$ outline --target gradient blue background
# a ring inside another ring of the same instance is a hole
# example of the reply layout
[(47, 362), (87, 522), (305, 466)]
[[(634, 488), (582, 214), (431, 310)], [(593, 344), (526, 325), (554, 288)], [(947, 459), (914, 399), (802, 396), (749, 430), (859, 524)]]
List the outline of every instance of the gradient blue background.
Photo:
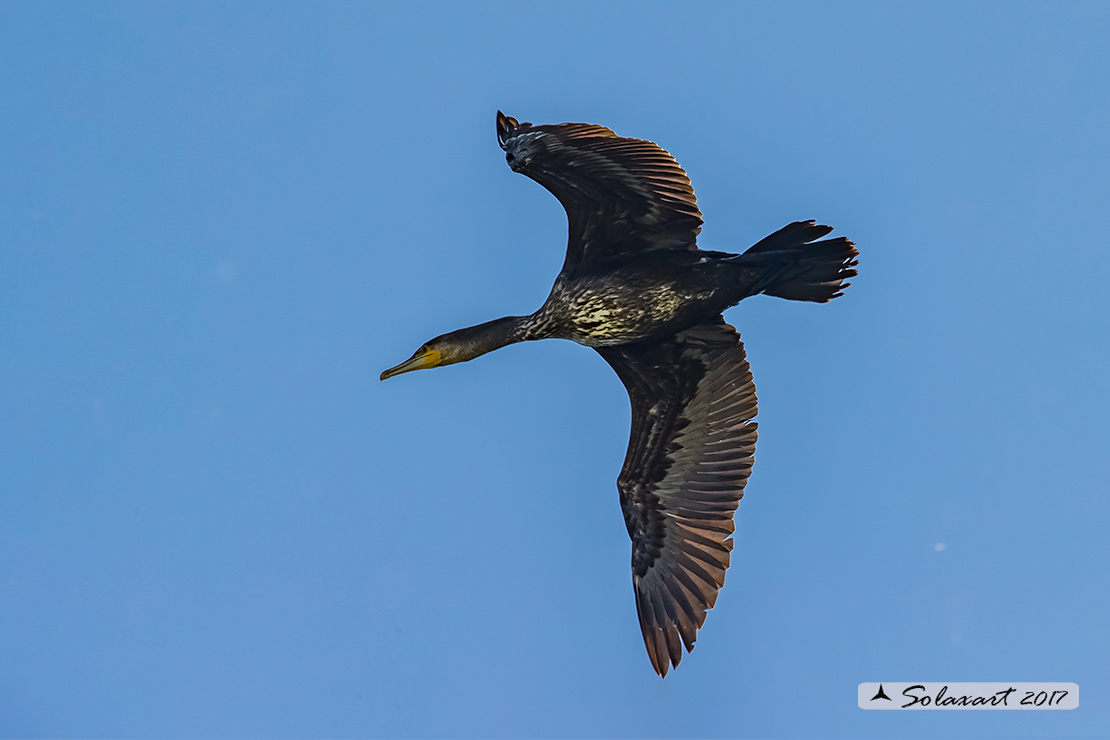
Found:
[[(229, 737), (1099, 737), (1110, 728), (1107, 545), (1110, 226), (1110, 6), (1104, 3), (798, 4), (304, 4), (4, 3), (0, 16), (0, 736)], [(706, 217), (703, 247), (739, 251), (793, 219), (818, 218), (859, 243), (862, 273), (844, 298), (826, 306), (753, 298), (727, 314), (744, 334), (761, 399), (761, 437), (727, 583), (693, 653), (663, 682), (651, 672), (634, 615), (627, 540), (614, 486), (627, 442), (628, 400), (616, 376), (592, 351), (556, 340), (511, 347), (467, 364), (379, 383), (376, 375), (437, 333), (539, 306), (564, 257), (565, 215), (550, 194), (507, 168), (493, 134), (497, 107), (526, 121), (593, 121), (664, 145), (690, 172)], [(855, 707), (857, 683), (882, 680), (1078, 682), (1082, 706), (1071, 712), (865, 712)]]

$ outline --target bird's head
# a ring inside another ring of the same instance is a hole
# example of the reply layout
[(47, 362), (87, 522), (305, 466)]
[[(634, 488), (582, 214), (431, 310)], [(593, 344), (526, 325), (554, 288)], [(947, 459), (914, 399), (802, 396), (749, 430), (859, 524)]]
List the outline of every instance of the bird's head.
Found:
[(406, 361), (381, 373), (381, 380), (415, 370), (436, 367), (468, 361), (488, 352), (524, 338), (523, 333), (526, 317), (506, 317), (441, 335), (425, 343)]
[(469, 357), (459, 357), (459, 345), (451, 340), (452, 334), (446, 334), (431, 340), (422, 345), (409, 359), (396, 366), (383, 371), (380, 376), (380, 380), (384, 380), (393, 376), (420, 369), (430, 368), (470, 359)]

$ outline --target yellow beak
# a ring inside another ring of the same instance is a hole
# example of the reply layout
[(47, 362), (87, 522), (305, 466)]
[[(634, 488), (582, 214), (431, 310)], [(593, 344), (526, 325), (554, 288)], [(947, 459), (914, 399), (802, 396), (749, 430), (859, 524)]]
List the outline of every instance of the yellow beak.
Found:
[(433, 350), (426, 350), (424, 351), (419, 351), (409, 359), (402, 363), (381, 373), (380, 380), (384, 380), (397, 375), (415, 370), (434, 367), (438, 366), (441, 361), (441, 355), (439, 351)]

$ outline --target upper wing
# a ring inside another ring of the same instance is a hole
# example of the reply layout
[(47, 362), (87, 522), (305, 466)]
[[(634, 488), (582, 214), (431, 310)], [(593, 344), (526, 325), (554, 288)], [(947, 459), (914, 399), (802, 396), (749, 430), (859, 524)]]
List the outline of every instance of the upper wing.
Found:
[(621, 503), (632, 544), (633, 580), (640, 623), (650, 660), (660, 676), (680, 663), (683, 642), (688, 652), (693, 648), (697, 633), (723, 584), (732, 549), (733, 517), (751, 470), (755, 448), (757, 400), (752, 377), (738, 332), (719, 318), (720, 323), (696, 326), (663, 343), (647, 343), (597, 349), (626, 385), (632, 404), (631, 436), (625, 463), (618, 480)]
[(669, 153), (650, 141), (619, 137), (607, 127), (578, 123), (532, 126), (497, 112), (498, 139), (511, 168), (534, 179), (554, 194), (565, 208), (570, 225), (565, 269), (617, 253), (659, 249), (695, 250), (696, 237), (703, 221), (689, 180), (685, 172)]

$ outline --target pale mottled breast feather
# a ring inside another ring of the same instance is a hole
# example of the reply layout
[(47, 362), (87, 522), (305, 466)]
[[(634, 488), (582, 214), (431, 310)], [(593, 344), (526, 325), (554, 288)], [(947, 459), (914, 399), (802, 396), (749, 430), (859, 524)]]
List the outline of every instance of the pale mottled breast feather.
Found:
[(755, 449), (757, 397), (739, 334), (721, 318), (718, 323), (700, 325), (679, 333), (671, 341), (597, 349), (624, 382), (632, 403), (632, 427), (627, 457), (618, 481), (621, 503), (632, 544), (632, 566), (637, 609), (647, 650), (656, 670), (663, 675), (693, 648), (696, 635), (723, 584), (732, 546), (733, 516), (750, 473)]
[(511, 167), (540, 183), (555, 195), (568, 213), (569, 230), (566, 268), (621, 253), (661, 249), (694, 250), (703, 220), (688, 176), (671, 155), (653, 142), (620, 137), (606, 127), (577, 123), (534, 126), (505, 117), (499, 117), (499, 139)]

